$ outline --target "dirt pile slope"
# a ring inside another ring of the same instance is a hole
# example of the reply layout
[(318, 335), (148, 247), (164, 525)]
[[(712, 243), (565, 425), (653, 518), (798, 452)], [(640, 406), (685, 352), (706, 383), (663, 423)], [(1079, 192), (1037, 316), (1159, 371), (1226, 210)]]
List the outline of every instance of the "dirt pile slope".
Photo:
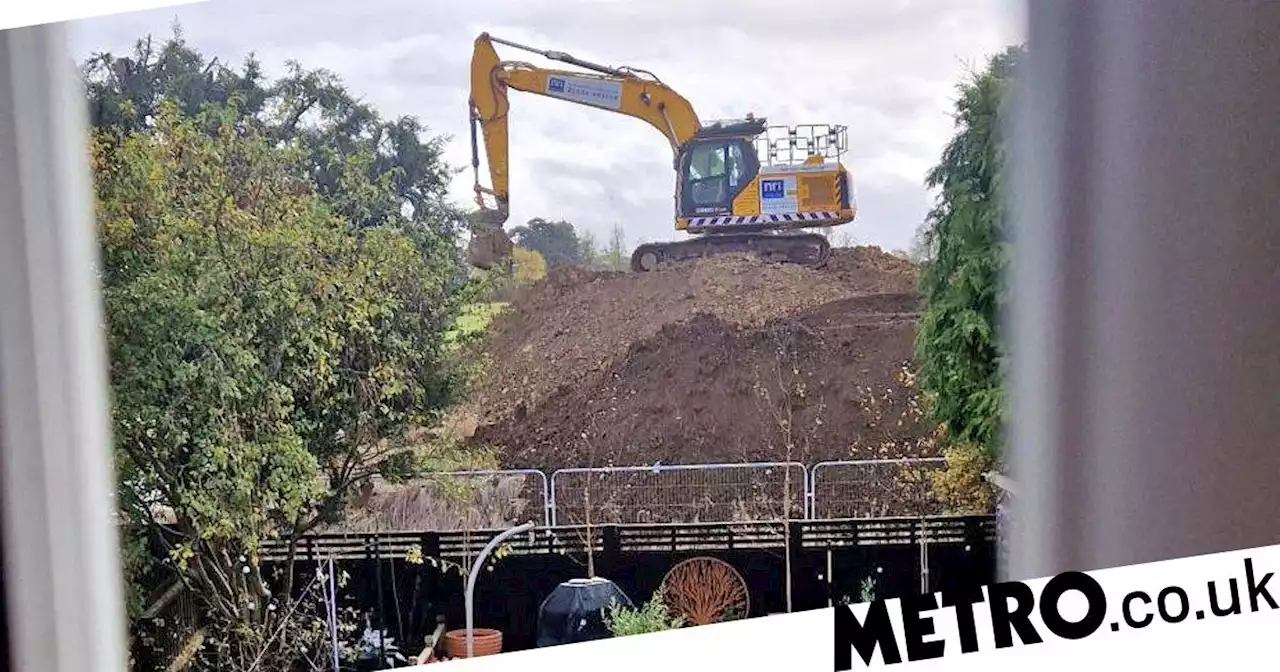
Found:
[(830, 263), (821, 270), (770, 264), (747, 258), (718, 258), (649, 274), (605, 275), (574, 270), (558, 272), (514, 301), (512, 310), (497, 320), (483, 349), (489, 358), (487, 374), (473, 393), (471, 408), (479, 423), (473, 440), (499, 447), (507, 466), (551, 469), (563, 467), (783, 459), (790, 445), (791, 458), (802, 461), (916, 453), (925, 430), (910, 402), (912, 394), (899, 377), (912, 352), (918, 306), (912, 265), (873, 248), (838, 249)]

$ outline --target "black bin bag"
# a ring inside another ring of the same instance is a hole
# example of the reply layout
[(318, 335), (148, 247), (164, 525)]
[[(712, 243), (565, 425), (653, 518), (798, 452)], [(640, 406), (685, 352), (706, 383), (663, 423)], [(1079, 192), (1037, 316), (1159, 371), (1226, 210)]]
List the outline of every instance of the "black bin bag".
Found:
[(603, 612), (614, 600), (623, 607), (633, 608), (633, 603), (615, 583), (603, 578), (569, 580), (557, 586), (543, 602), (539, 610), (537, 648), (608, 638), (611, 636), (604, 622)]

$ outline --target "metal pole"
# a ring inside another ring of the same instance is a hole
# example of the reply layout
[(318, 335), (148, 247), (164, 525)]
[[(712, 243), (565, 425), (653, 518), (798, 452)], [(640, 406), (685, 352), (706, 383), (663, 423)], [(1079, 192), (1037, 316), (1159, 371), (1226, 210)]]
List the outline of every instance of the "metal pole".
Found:
[(920, 565), (920, 595), (930, 594), (929, 585), (929, 566), (927, 532), (927, 519), (921, 517), (919, 530), (920, 535), (919, 539)]
[(375, 578), (377, 585), (376, 597), (377, 603), (377, 627), (379, 651), (383, 663), (386, 659), (385, 637), (386, 633), (385, 622), (385, 610), (380, 548), (381, 542), (380, 537), (375, 537), (373, 550), (375, 566)]
[(556, 496), (556, 481), (555, 476), (558, 471), (548, 475), (548, 494), (549, 516), (549, 526), (554, 528), (557, 524), (558, 514)]
[(468, 659), (474, 657), (474, 618), (473, 601), (475, 584), (485, 559), (498, 545), (508, 538), (516, 534), (531, 530), (535, 527), (535, 523), (531, 521), (507, 530), (494, 537), (481, 551), (472, 566), (465, 591), (466, 631), (466, 646)]
[(833, 560), (833, 553), (829, 547), (826, 552), (826, 578), (828, 585), (828, 607), (835, 607), (834, 593)]
[(328, 564), (328, 572), (329, 576), (327, 602), (330, 623), (333, 666), (333, 672), (339, 672), (340, 664), (338, 641), (338, 631), (336, 585), (334, 561), (330, 556)]

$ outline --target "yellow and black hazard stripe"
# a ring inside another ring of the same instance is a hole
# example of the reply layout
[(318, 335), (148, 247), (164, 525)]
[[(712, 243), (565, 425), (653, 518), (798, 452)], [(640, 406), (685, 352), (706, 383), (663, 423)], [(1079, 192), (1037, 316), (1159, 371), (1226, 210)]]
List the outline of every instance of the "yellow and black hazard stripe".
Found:
[(775, 223), (804, 222), (810, 221), (818, 222), (840, 218), (840, 212), (809, 212), (805, 213), (790, 213), (743, 216), (693, 217), (688, 219), (688, 225), (701, 228), (726, 227)]

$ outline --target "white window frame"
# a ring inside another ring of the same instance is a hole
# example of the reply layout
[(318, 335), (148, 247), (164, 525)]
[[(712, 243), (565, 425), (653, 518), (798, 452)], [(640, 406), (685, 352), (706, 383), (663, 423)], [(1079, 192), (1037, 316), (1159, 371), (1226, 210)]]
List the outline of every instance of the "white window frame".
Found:
[(1010, 444), (1016, 483), (1008, 576), (1022, 579), (1280, 543), (1280, 446), (1280, 258), (1280, 159), (1269, 152), (1280, 144), (1280, 1), (1034, 0), (1028, 7), (1028, 57), (1022, 85), (1012, 174), (1017, 218), (1010, 321), (1013, 360)]
[(0, 508), (3, 516), (6, 617), (10, 638), (9, 660), (19, 672), (123, 671), (126, 662), (122, 591), (110, 461), (107, 388), (97, 263), (98, 247), (92, 218), (84, 98), (62, 24), (0, 31), (0, 404)]

